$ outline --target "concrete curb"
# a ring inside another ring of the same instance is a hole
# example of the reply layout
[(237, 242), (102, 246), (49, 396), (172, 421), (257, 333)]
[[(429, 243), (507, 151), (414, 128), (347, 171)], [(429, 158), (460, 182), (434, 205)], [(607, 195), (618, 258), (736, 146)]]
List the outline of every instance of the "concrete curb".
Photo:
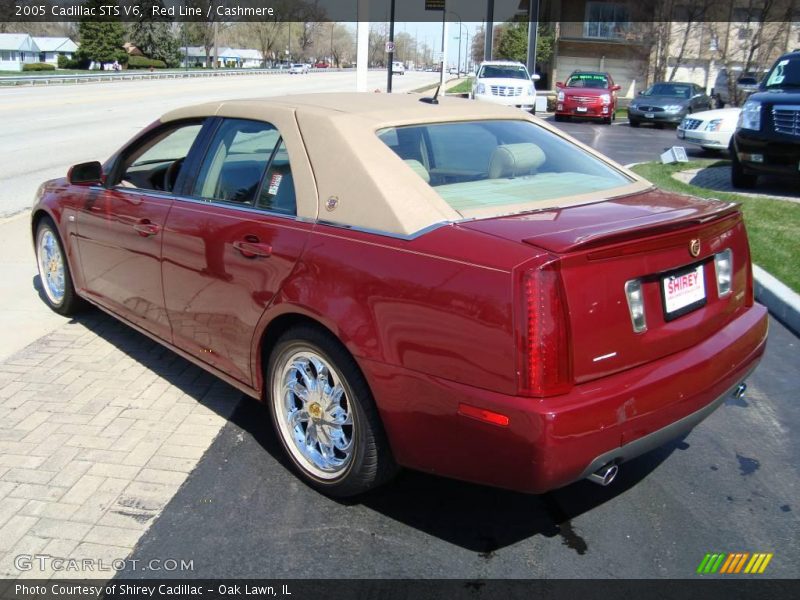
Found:
[(754, 286), (755, 298), (762, 304), (780, 321), (796, 335), (800, 336), (800, 296), (783, 283), (757, 265), (753, 265), (754, 275)]

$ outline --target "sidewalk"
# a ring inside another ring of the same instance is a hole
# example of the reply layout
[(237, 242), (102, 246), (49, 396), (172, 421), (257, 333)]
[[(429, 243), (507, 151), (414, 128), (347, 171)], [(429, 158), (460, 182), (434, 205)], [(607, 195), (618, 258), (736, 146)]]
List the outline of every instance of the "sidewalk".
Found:
[(0, 577), (112, 577), (112, 572), (16, 570), (14, 558), (21, 554), (46, 554), (63, 559), (124, 560), (202, 457), (242, 396), (236, 390), (100, 311), (90, 310), (74, 319), (63, 318), (50, 311), (36, 293), (37, 274), (26, 214), (0, 222), (0, 321), (3, 333), (0, 337)]
[(771, 181), (769, 177), (760, 178), (758, 186), (752, 190), (742, 190), (733, 187), (731, 183), (731, 172), (729, 166), (719, 166), (685, 170), (673, 174), (673, 178), (684, 183), (715, 191), (728, 192), (756, 198), (765, 197), (794, 202), (800, 202), (800, 194), (787, 194), (790, 188), (784, 183)]
[(6, 219), (0, 219), (0, 311), (0, 357), (1, 361), (69, 321), (50, 310), (38, 295), (38, 275), (30, 230), (30, 212), (25, 212)]

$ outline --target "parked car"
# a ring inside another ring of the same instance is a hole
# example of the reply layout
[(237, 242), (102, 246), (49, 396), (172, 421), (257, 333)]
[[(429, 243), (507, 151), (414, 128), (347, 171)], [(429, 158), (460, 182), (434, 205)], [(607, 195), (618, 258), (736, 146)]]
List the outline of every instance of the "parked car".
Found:
[(762, 81), (757, 92), (751, 95), (742, 107), (731, 150), (732, 158), (732, 183), (735, 187), (746, 188), (755, 187), (759, 174), (771, 174), (790, 177), (796, 180), (800, 174), (800, 51), (794, 51), (779, 58)]
[(740, 112), (740, 108), (726, 108), (695, 113), (686, 116), (679, 125), (676, 131), (677, 138), (685, 142), (698, 145), (707, 150), (728, 150), (732, 136), (735, 131)]
[(45, 182), (36, 194), (31, 225), (44, 299), (59, 314), (73, 314), (87, 300), (268, 406), (277, 437), (298, 474), (312, 487), (337, 497), (358, 494), (388, 480), (399, 465), (450, 477), (526, 492), (541, 493), (586, 478), (606, 486), (613, 480), (621, 463), (685, 433), (732, 395), (760, 360), (768, 333), (766, 309), (754, 302), (749, 249), (740, 205), (665, 192), (530, 114), (488, 103), (394, 94), (313, 94), (269, 99), (213, 102), (166, 113), (105, 162), (75, 164), (64, 178)]
[(471, 99), (520, 108), (527, 111), (535, 110), (536, 91), (534, 82), (539, 80), (539, 74), (530, 75), (526, 66), (521, 63), (512, 61), (484, 61), (479, 68), (476, 77), (472, 83)]
[(602, 123), (609, 124), (615, 119), (615, 115), (617, 103), (617, 92), (621, 87), (614, 84), (612, 77), (607, 73), (583, 71), (574, 71), (565, 83), (561, 82), (556, 83), (557, 94), (556, 99), (555, 121), (562, 121), (572, 117), (600, 119)]
[[(728, 70), (722, 67), (717, 74), (711, 95), (717, 108), (722, 108), (732, 103), (728, 81)], [(736, 87), (739, 93), (739, 100), (740, 102), (758, 89), (758, 83), (761, 77), (764, 73), (733, 71), (736, 78)]]
[(458, 75), (459, 73), (458, 69), (454, 67), (451, 67), (448, 72), (451, 75)]
[(629, 123), (631, 127), (638, 127), (643, 122), (650, 122), (657, 125), (670, 124), (679, 124), (687, 114), (711, 109), (712, 105), (711, 99), (700, 86), (692, 83), (674, 82), (660, 82), (654, 84), (639, 94), (630, 104), (628, 108)]
[(304, 64), (292, 64), (289, 70), (289, 74), (305, 74), (309, 72), (308, 67)]
[(314, 64), (314, 68), (319, 69), (326, 69), (330, 67), (330, 64), (324, 61), (318, 61), (318, 62)]
[(402, 62), (398, 61), (394, 61), (393, 63), (392, 61), (392, 72), (393, 74), (404, 75), (406, 70), (405, 66)]

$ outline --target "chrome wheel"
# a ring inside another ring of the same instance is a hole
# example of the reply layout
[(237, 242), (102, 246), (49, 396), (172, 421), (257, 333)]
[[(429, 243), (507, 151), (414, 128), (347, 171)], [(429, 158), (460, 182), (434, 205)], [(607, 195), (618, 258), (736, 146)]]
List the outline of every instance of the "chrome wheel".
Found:
[(48, 227), (42, 227), (39, 231), (37, 247), (37, 260), (39, 272), (43, 288), (47, 297), (53, 305), (58, 306), (63, 302), (65, 296), (66, 282), (65, 261), (58, 241), (53, 231)]
[(287, 448), (297, 463), (310, 474), (320, 479), (329, 480), (336, 479), (347, 471), (352, 461), (354, 450), (354, 407), (349, 397), (350, 391), (343, 377), (325, 358), (315, 351), (305, 348), (298, 350), (296, 345), (280, 357), (274, 370), (272, 386), (272, 401), (280, 432)]

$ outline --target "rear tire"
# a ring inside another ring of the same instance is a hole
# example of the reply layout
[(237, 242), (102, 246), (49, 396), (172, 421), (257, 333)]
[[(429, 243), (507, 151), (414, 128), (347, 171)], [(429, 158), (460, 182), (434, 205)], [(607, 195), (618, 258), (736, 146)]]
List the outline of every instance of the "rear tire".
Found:
[(636, 128), (640, 127), (640, 121), (632, 119), (629, 118), (629, 123), (630, 127)]
[(562, 115), (556, 114), (554, 116), (554, 120), (557, 122), (562, 122), (566, 120), (566, 117)]
[(288, 329), (277, 341), (270, 355), (266, 380), (269, 407), (275, 429), (286, 453), (300, 477), (310, 486), (331, 497), (347, 497), (361, 494), (389, 480), (397, 471), (372, 394), (364, 377), (350, 353), (329, 333), (308, 324)]
[(76, 294), (68, 262), (61, 240), (54, 222), (48, 217), (43, 217), (37, 226), (35, 238), (35, 250), (40, 281), (45, 301), (54, 312), (66, 316), (74, 314), (85, 306), (85, 301)]

